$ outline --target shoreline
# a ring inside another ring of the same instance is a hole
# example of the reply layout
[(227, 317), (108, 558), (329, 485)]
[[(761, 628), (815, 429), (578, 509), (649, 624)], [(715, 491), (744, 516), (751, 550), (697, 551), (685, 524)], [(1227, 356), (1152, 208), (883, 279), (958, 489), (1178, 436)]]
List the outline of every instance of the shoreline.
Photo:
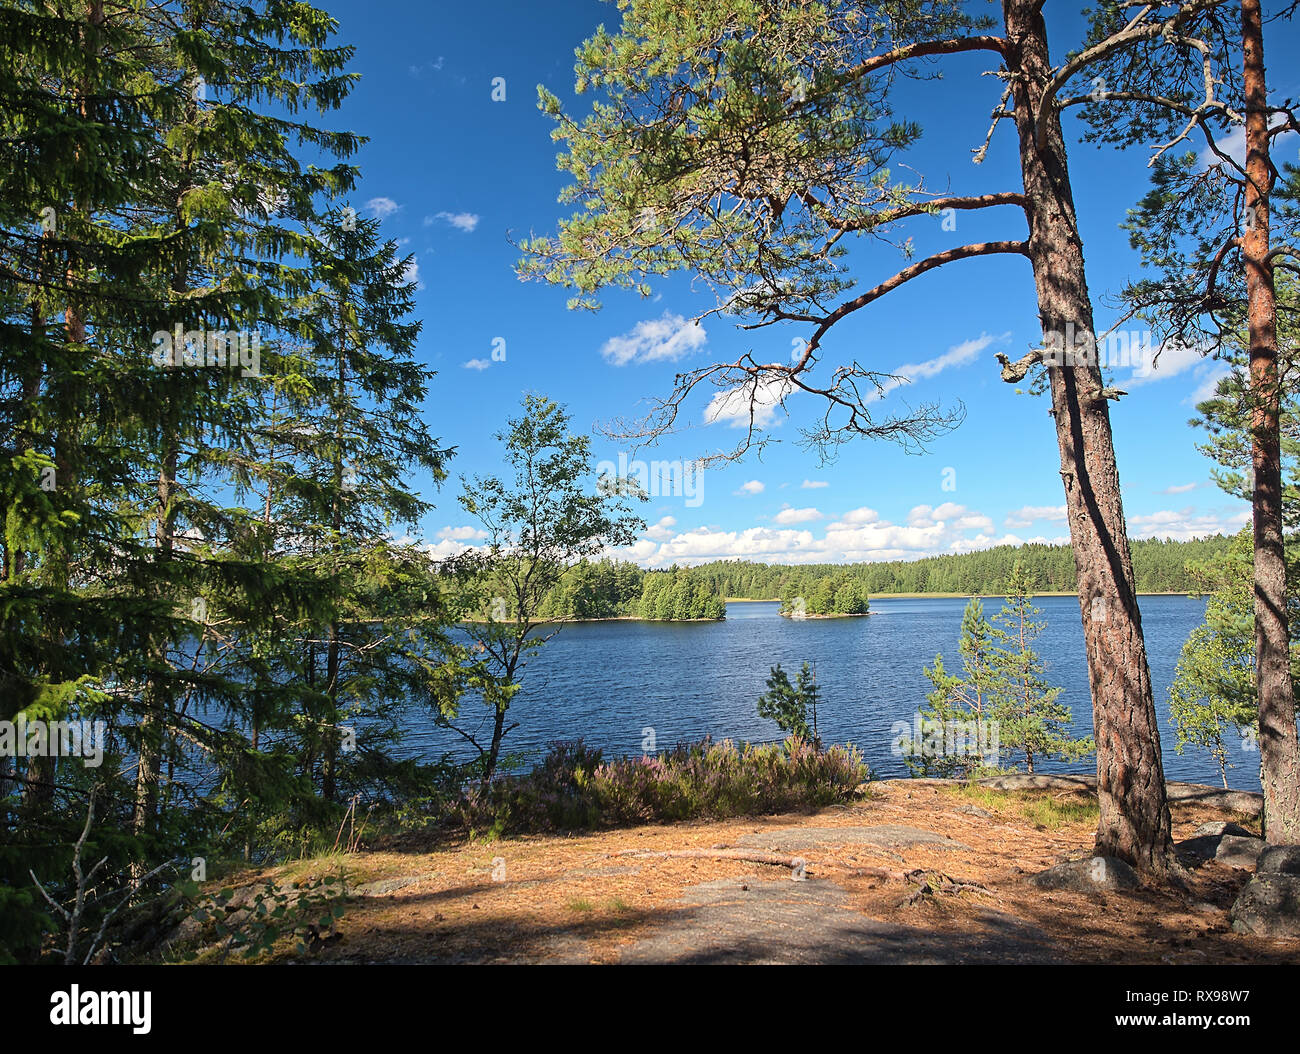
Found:
[[(638, 616), (609, 616), (593, 618), (568, 617), (547, 619), (538, 618), (533, 620), (533, 625), (556, 624), (589, 623), (624, 621), (669, 624), (720, 622), (725, 621), (725, 616), (721, 618), (657, 619)], [(491, 620), (481, 619), (462, 619), (456, 624), (463, 625), (487, 625)], [(512, 624), (512, 619), (499, 620), (503, 626)]]
[[(945, 599), (1000, 598), (1006, 595), (1002, 593), (985, 593), (941, 592), (928, 592), (872, 593), (869, 599), (904, 599), (937, 598)], [(781, 598), (739, 598), (727, 597), (725, 603), (780, 603)], [(1138, 592), (1136, 596), (1176, 596), (1193, 597), (1201, 594), (1172, 591), (1168, 592), (1153, 591), (1149, 592)], [(1030, 597), (1049, 596), (1078, 596), (1077, 591), (1036, 591)]]
[(812, 614), (796, 615), (788, 611), (779, 612), (780, 617), (789, 619), (793, 621), (868, 617), (873, 613), (871, 612)]
[[(726, 618), (657, 619), (638, 616), (608, 616), (595, 618), (584, 618), (572, 617), (536, 620), (536, 624), (564, 624), (614, 622), (620, 621), (671, 624), (723, 622)], [(883, 593), (873, 594), (871, 599), (996, 599), (1003, 598), (1006, 594), (996, 593), (974, 593), (929, 592), (925, 593)], [(868, 617), (875, 612), (868, 611), (859, 613), (807, 614), (798, 621), (828, 619)], [(738, 598), (728, 597), (723, 601), (728, 604), (764, 603), (781, 604), (780, 598)], [(1140, 597), (1161, 596), (1195, 597), (1200, 594), (1178, 592), (1141, 592), (1135, 595)], [(1078, 597), (1077, 592), (1041, 591), (1030, 597)], [(483, 625), (489, 620), (463, 619), (460, 624)], [(780, 612), (780, 618), (794, 618), (787, 612)]]

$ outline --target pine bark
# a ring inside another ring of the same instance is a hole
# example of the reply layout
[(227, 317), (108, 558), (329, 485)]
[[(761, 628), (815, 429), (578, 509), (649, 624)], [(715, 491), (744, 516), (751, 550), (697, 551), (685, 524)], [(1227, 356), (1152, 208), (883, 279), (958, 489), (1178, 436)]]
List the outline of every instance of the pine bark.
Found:
[[(1094, 713), (1100, 815), (1095, 852), (1122, 858), (1146, 874), (1166, 875), (1173, 861), (1170, 823), (1156, 715), (1124, 515), (1107, 398), (1102, 395), (1102, 373), (1095, 356), (1049, 367), (1050, 390), (1077, 577)], [(1093, 334), (1093, 315), (1059, 116), (1048, 119), (1040, 143), (1035, 128), (1039, 101), (1052, 75), (1042, 5), (1028, 0), (1003, 0), (1009, 69), (1030, 230), (1029, 247), (1045, 341), (1059, 340), (1070, 325), (1079, 334)]]
[(1253, 484), (1254, 610), (1259, 727), (1258, 734), (1264, 802), (1265, 837), (1271, 843), (1300, 843), (1300, 756), (1290, 663), (1283, 524), (1280, 434), (1280, 393), (1273, 270), (1268, 260), (1270, 237), (1269, 194), (1271, 180), (1261, 5), (1259, 0), (1242, 0), (1243, 81), (1246, 99), (1246, 225), (1241, 238), (1247, 284)]

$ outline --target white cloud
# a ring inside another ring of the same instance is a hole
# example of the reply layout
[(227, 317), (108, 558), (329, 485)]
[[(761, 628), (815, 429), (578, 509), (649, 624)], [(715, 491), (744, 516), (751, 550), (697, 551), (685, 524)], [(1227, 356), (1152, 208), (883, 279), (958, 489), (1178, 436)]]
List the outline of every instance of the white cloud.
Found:
[(365, 209), (378, 219), (383, 220), (403, 208), (392, 199), (387, 197), (375, 197), (366, 202)]
[(762, 493), (765, 489), (765, 484), (757, 480), (751, 480), (742, 484), (735, 494), (750, 494), (750, 495)]
[(1155, 513), (1128, 517), (1128, 524), (1131, 535), (1138, 538), (1171, 538), (1179, 540), (1216, 534), (1234, 534), (1251, 520), (1250, 508), (1244, 505), (1233, 512), (1201, 512), (1189, 507), (1178, 510), (1162, 510)]
[(486, 359), (476, 358), (472, 358), (462, 364), (463, 368), (481, 371), (488, 369), (491, 365), (491, 361)]
[(821, 480), (811, 480), (805, 479), (801, 485), (801, 489), (817, 489), (829, 487), (829, 482)]
[(1196, 368), (1207, 360), (1198, 348), (1172, 344), (1161, 345), (1157, 355), (1149, 355), (1150, 349), (1142, 356), (1142, 361), (1129, 376), (1118, 383), (1119, 387), (1128, 390), (1150, 383), (1169, 379)]
[(669, 540), (673, 535), (672, 528), (676, 527), (677, 521), (673, 516), (664, 516), (654, 524), (648, 527), (645, 532), (645, 537), (657, 542), (663, 542)]
[(436, 72), (441, 71), (444, 65), (444, 56), (439, 55), (434, 61), (417, 65), (409, 65), (408, 68), (409, 75), (419, 80), (427, 72)]
[(705, 411), (705, 423), (727, 422), (733, 427), (748, 427), (752, 416), (755, 428), (763, 428), (776, 423), (775, 415), (784, 398), (793, 391), (793, 384), (786, 377), (774, 377), (748, 382), (740, 386), (720, 392), (714, 395)]
[(667, 311), (660, 319), (640, 321), (629, 333), (607, 340), (600, 350), (601, 355), (610, 363), (619, 366), (657, 361), (675, 361), (703, 347), (707, 341), (706, 329), (679, 315)]
[(436, 542), (424, 541), (420, 547), (436, 560), (447, 559), (478, 548), (477, 544), (486, 541), (489, 536), (484, 529), (470, 525), (440, 527), (435, 533)]
[(983, 333), (979, 338), (972, 339), (952, 347), (942, 355), (919, 363), (905, 364), (892, 369), (893, 378), (882, 382), (881, 391), (871, 393), (864, 401), (869, 402), (877, 401), (890, 392), (908, 383), (933, 377), (949, 368), (963, 366), (973, 361), (989, 346), (1009, 339), (1010, 333), (997, 337)]
[[(704, 526), (677, 533), (650, 528), (636, 544), (614, 554), (648, 566), (697, 564), (717, 559), (741, 558), (784, 564), (912, 559), (942, 553), (966, 552), (1003, 544), (1022, 544), (1016, 535), (995, 535), (989, 517), (963, 506), (947, 503), (938, 507), (918, 506), (909, 512), (907, 526), (882, 521), (876, 511), (865, 507), (856, 509), (827, 524), (819, 536), (810, 530), (787, 523), (730, 531)], [(818, 511), (789, 509), (782, 512), (798, 514)]]
[(706, 527), (678, 534), (653, 550), (648, 562), (651, 566), (667, 565), (675, 562), (685, 564), (702, 563), (726, 557), (746, 557), (756, 560), (791, 563), (808, 561), (804, 554), (814, 551), (814, 539), (811, 531), (786, 529), (781, 530), (757, 527), (738, 531), (722, 531)]
[(1172, 495), (1186, 493), (1196, 488), (1200, 484), (1196, 483), (1187, 483), (1189, 484), (1171, 485), (1160, 492), (1167, 495)]
[(471, 525), (454, 527), (443, 527), (436, 532), (436, 536), (441, 540), (474, 541), (482, 540), (488, 537), (487, 532)]
[(1150, 361), (1150, 356), (1144, 356), (1145, 360), (1127, 377), (1117, 381), (1115, 385), (1128, 392), (1147, 384), (1189, 374), (1192, 379), (1198, 382), (1192, 392), (1182, 401), (1186, 404), (1194, 405), (1213, 397), (1219, 380), (1231, 372), (1229, 367), (1220, 361), (1202, 354), (1199, 349), (1173, 345), (1164, 345), (1161, 349), (1157, 359)]
[[(1245, 166), (1245, 136), (1246, 132), (1244, 124), (1234, 124), (1228, 133), (1217, 135), (1215, 141), (1220, 152), (1229, 156), (1240, 165)], [(1291, 148), (1289, 141), (1297, 133), (1288, 131), (1275, 136), (1272, 141), (1270, 149), (1275, 158), (1281, 156), (1282, 152)], [(1205, 168), (1223, 163), (1207, 143), (1199, 150), (1198, 159), (1200, 167)], [(1270, 121), (1270, 126), (1275, 127), (1286, 119), (1280, 114), (1274, 116)]]
[(413, 256), (407, 261), (404, 272), (404, 277), (405, 281), (415, 283), (416, 289), (420, 291), (424, 290), (425, 286), (420, 277), (418, 260)]
[(794, 508), (786, 506), (774, 516), (774, 523), (781, 525), (792, 525), (816, 521), (824, 518), (822, 513), (817, 508)]
[(451, 539), (440, 541), (435, 544), (425, 544), (422, 549), (436, 560), (442, 560), (459, 555), (474, 548), (462, 542)]
[(1005, 526), (1012, 529), (1021, 529), (1026, 528), (1039, 521), (1064, 522), (1067, 516), (1067, 510), (1065, 505), (1057, 506), (1025, 506), (1008, 514), (1004, 522)]
[(1231, 372), (1230, 368), (1224, 364), (1207, 362), (1203, 368), (1197, 370), (1195, 376), (1200, 379), (1200, 384), (1185, 401), (1193, 406), (1199, 403), (1215, 397), (1218, 383), (1223, 377), (1228, 376)]
[(948, 502), (933, 508), (927, 504), (915, 506), (908, 514), (908, 526), (926, 528), (951, 524), (961, 530), (976, 529), (983, 531), (992, 531), (994, 526), (992, 520), (981, 513), (970, 511), (964, 506)]
[(441, 220), (453, 227), (465, 233), (472, 233), (480, 221), (481, 217), (475, 214), (466, 212), (454, 213), (445, 211), (441, 211), (431, 216), (425, 216), (422, 224), (426, 227), (432, 226), (437, 220)]

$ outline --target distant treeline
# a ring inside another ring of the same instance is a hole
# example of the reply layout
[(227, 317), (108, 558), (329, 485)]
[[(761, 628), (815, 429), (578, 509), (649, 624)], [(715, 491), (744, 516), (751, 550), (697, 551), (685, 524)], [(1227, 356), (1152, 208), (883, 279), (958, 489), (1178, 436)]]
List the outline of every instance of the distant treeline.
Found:
[[(710, 592), (733, 598), (791, 600), (803, 596), (809, 613), (851, 612), (851, 605), (860, 598), (889, 593), (996, 594), (1002, 589), (1016, 561), (1022, 562), (1040, 592), (1073, 592), (1076, 588), (1074, 559), (1071, 547), (1037, 544), (1002, 546), (971, 553), (929, 557), (917, 560), (851, 564), (772, 565), (745, 561), (717, 561), (692, 568), (692, 575), (700, 576)], [(1185, 565), (1219, 557), (1227, 551), (1230, 539), (1220, 535), (1187, 541), (1151, 540), (1130, 541), (1138, 592), (1191, 592), (1196, 587)]]
[[(802, 610), (811, 615), (865, 613), (872, 595), (895, 593), (999, 594), (1017, 560), (1026, 568), (1039, 592), (1074, 592), (1076, 585), (1073, 553), (1068, 546), (1029, 544), (907, 561), (849, 564), (775, 565), (736, 560), (717, 561), (693, 567), (645, 570), (629, 562), (606, 559), (576, 563), (544, 601), (539, 616), (546, 619), (641, 618), (655, 620), (721, 619), (726, 615), (724, 598), (781, 600), (788, 611), (802, 598)], [(1196, 587), (1185, 566), (1226, 554), (1229, 538), (1218, 536), (1187, 541), (1135, 540), (1131, 542), (1137, 587), (1140, 592), (1190, 592)]]
[(606, 559), (597, 561), (583, 560), (571, 567), (558, 586), (547, 595), (537, 614), (544, 619), (597, 619), (622, 617), (655, 620), (674, 620), (721, 619), (725, 617), (725, 596), (693, 569), (675, 567), (665, 570), (645, 570), (632, 563)]

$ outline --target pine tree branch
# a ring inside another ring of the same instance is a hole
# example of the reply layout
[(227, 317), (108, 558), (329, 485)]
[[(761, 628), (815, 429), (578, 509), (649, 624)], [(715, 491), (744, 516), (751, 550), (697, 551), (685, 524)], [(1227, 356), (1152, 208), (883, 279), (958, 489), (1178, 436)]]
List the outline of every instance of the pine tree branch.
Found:
[[(1062, 66), (1044, 89), (1039, 101), (1035, 129), (1036, 142), (1042, 143), (1050, 116), (1059, 109), (1053, 104), (1060, 89), (1073, 77), (1089, 65), (1131, 45), (1161, 38), (1174, 39), (1179, 26), (1197, 12), (1218, 6), (1226, 0), (1192, 0), (1169, 18), (1157, 23), (1143, 22), (1154, 5), (1147, 5), (1121, 30), (1081, 52)], [(1212, 84), (1207, 84), (1208, 100), (1213, 98)]]

